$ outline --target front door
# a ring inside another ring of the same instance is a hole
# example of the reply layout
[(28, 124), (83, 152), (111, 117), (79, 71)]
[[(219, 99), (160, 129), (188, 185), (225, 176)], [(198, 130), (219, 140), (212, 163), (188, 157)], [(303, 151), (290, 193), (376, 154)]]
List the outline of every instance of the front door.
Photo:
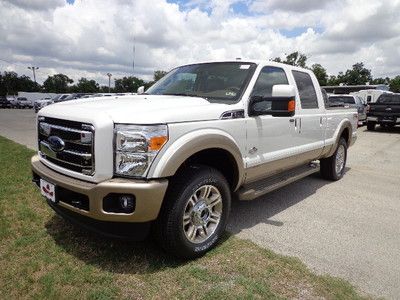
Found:
[[(278, 173), (295, 164), (292, 151), (300, 144), (300, 137), (297, 132), (298, 124), (294, 117), (274, 117), (270, 115), (261, 115), (246, 118), (247, 140), (247, 147), (245, 157), (247, 171), (246, 178), (246, 182), (254, 181)], [(272, 89), (274, 85), (283, 84), (289, 84), (288, 78), (284, 69), (279, 67), (269, 66), (265, 66), (261, 70), (250, 97), (255, 96), (261, 96), (265, 97), (272, 96)]]

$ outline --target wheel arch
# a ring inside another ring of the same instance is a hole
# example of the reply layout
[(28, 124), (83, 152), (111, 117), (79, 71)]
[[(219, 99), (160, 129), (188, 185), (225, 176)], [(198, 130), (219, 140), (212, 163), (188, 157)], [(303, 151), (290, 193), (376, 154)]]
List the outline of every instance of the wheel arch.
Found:
[(172, 144), (162, 154), (152, 170), (148, 173), (150, 178), (163, 178), (173, 176), (189, 163), (194, 163), (206, 165), (213, 167), (220, 171), (226, 178), (230, 184), (232, 190), (237, 190), (241, 184), (244, 177), (244, 162), (239, 147), (231, 136), (222, 131), (216, 130), (209, 130), (201, 132), (191, 132), (181, 137)]
[(330, 150), (324, 157), (329, 157), (333, 155), (336, 150), (338, 144), (341, 137), (344, 137), (346, 141), (348, 148), (351, 143), (352, 135), (353, 131), (351, 123), (349, 120), (343, 120), (339, 125), (337, 130), (335, 134), (335, 141)]

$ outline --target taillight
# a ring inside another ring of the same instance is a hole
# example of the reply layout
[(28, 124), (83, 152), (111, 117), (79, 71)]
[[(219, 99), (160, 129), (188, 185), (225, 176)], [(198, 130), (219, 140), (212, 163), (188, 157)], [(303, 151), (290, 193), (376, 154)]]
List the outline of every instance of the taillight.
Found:
[(369, 112), (370, 110), (370, 105), (367, 105), (366, 111)]

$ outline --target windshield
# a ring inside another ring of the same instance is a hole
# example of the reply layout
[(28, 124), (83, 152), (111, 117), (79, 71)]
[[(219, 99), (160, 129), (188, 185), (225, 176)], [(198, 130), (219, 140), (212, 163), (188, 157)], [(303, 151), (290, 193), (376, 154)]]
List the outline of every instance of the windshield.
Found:
[(203, 97), (212, 102), (232, 103), (237, 102), (242, 94), (256, 67), (255, 63), (235, 62), (223, 62), (221, 63), (207, 63), (190, 65), (179, 67), (173, 70), (150, 88), (146, 93), (152, 95), (175, 95)]
[(377, 103), (396, 103), (400, 104), (400, 95), (392, 94), (383, 94), (377, 99)]
[(353, 97), (349, 96), (330, 96), (329, 99), (330, 103), (340, 103), (351, 104), (355, 104), (355, 101)]

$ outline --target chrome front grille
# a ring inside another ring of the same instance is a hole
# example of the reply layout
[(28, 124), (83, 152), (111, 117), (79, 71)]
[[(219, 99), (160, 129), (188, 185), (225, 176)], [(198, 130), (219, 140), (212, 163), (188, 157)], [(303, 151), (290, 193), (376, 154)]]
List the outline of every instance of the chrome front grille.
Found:
[(93, 175), (95, 171), (94, 150), (94, 128), (91, 124), (45, 117), (39, 117), (38, 122), (38, 145), (41, 156), (45, 159), (61, 167), (87, 175)]

